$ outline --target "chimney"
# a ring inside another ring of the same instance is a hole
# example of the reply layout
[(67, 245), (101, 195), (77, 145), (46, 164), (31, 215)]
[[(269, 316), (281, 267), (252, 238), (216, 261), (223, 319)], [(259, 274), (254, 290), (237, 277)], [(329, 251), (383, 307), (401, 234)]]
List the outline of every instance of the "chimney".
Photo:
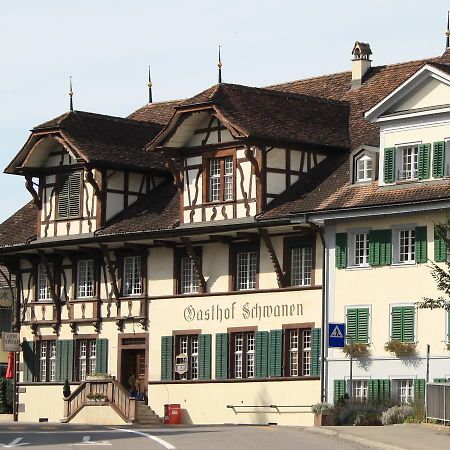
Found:
[(356, 41), (354, 47), (352, 51), (353, 58), (352, 63), (352, 74), (351, 89), (357, 89), (362, 85), (362, 81), (364, 76), (371, 66), (371, 60), (369, 59), (372, 52), (368, 43), (365, 43)]

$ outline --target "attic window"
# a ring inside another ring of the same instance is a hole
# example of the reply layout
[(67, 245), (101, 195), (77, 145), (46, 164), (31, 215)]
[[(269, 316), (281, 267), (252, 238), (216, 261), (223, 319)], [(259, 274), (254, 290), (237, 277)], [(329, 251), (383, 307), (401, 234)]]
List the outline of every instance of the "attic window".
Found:
[(367, 155), (365, 155), (357, 159), (356, 164), (356, 181), (359, 182), (372, 181), (373, 163), (372, 158)]
[(58, 218), (63, 219), (78, 217), (80, 216), (81, 194), (81, 172), (73, 172), (69, 173), (65, 173), (60, 175), (58, 179)]

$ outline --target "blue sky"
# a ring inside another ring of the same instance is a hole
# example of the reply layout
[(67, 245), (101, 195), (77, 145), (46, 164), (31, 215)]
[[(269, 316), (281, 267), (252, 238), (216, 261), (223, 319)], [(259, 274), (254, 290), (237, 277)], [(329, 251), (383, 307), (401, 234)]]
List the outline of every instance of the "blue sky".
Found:
[[(445, 0), (432, 0), (418, 3), (405, 0), (270, 0), (247, 1), (229, 0), (168, 0), (164, 1), (142, 0), (97, 0), (57, 1), (42, 0), (25, 2), (2, 1), (0, 7), (0, 164), (3, 169), (23, 145), (32, 127), (68, 110), (68, 78), (73, 75), (75, 109), (120, 116), (125, 116), (147, 102), (147, 66), (152, 65), (154, 101), (190, 97), (217, 81), (217, 45), (222, 44), (223, 78), (226, 82), (261, 86), (323, 74), (349, 70), (351, 66), (351, 50), (355, 40), (370, 42), (373, 53), (373, 65), (380, 65), (439, 55), (444, 51), (447, 10), (450, 6)], [(0, 174), (1, 222), (30, 199), (22, 177)]]

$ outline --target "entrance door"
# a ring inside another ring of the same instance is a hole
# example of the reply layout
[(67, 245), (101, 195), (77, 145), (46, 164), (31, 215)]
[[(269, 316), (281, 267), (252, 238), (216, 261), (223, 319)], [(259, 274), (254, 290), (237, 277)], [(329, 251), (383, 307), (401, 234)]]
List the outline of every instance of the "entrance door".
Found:
[(146, 365), (145, 353), (145, 349), (123, 349), (121, 356), (121, 375), (120, 380), (121, 384), (131, 391), (136, 391), (140, 394), (144, 394), (146, 399), (147, 392)]

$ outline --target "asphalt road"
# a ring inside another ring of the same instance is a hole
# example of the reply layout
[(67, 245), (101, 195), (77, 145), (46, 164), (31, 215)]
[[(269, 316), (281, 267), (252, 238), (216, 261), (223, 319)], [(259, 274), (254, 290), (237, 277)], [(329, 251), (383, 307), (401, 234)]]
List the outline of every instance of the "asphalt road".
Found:
[(311, 450), (358, 450), (370, 448), (331, 437), (311, 432), (305, 429), (270, 426), (186, 426), (164, 427), (116, 427), (60, 424), (37, 424), (28, 425), (20, 424), (0, 424), (0, 448), (48, 449), (56, 450), (63, 449), (81, 450), (87, 447), (109, 450), (233, 450), (261, 450), (265, 449), (286, 450), (300, 449)]

